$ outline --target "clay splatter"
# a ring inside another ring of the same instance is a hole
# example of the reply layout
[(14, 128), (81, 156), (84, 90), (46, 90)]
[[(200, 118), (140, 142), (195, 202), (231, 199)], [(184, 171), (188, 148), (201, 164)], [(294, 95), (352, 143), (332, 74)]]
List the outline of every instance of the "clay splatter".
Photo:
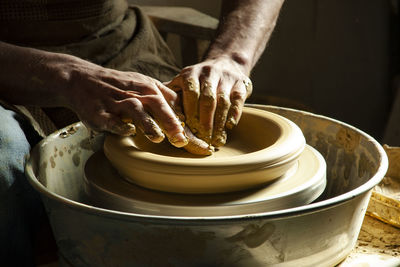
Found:
[(56, 164), (53, 156), (51, 156), (49, 160), (50, 160), (51, 167), (54, 168), (56, 167)]
[(77, 152), (73, 154), (72, 159), (73, 162), (75, 166), (79, 166), (80, 162), (80, 152)]
[(67, 129), (67, 130), (60, 133), (59, 136), (62, 138), (67, 138), (69, 136), (74, 134), (75, 132), (76, 134), (77, 128), (73, 126)]
[(337, 133), (336, 135), (336, 139), (339, 144), (348, 152), (353, 152), (358, 146), (360, 142), (360, 135), (356, 132), (345, 128), (341, 128)]
[(255, 248), (261, 245), (268, 240), (268, 238), (272, 235), (275, 230), (275, 226), (274, 225), (269, 223), (266, 223), (262, 225), (261, 226), (253, 224), (248, 225), (241, 231), (233, 236), (227, 238), (228, 241), (233, 242), (242, 241), (250, 248)]

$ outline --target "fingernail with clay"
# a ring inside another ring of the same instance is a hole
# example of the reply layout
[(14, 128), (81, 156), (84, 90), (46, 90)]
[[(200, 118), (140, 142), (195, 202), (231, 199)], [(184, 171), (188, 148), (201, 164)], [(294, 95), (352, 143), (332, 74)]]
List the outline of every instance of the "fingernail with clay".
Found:
[(226, 124), (225, 124), (227, 128), (231, 130), (232, 129), (237, 125), (237, 121), (232, 117), (231, 117), (227, 120)]
[(155, 135), (151, 134), (145, 134), (146, 138), (148, 138), (151, 142), (155, 143), (159, 143), (163, 141), (165, 137), (166, 136), (162, 133), (159, 133)]
[(226, 131), (222, 131), (220, 135), (214, 138), (212, 144), (217, 147), (218, 147), (222, 146), (226, 144), (227, 136)]
[(113, 133), (125, 136), (129, 136), (137, 134), (136, 133), (136, 127), (131, 123), (127, 123), (123, 124), (119, 124), (114, 126), (112, 130), (111, 128), (111, 132), (113, 132)]
[(125, 123), (132, 123), (133, 122), (132, 119), (128, 118), (122, 118), (121, 120)]
[(136, 129), (135, 125), (131, 123), (128, 123), (124, 126), (126, 127), (126, 131), (128, 135), (135, 135), (136, 133)]
[[(147, 132), (144, 132), (145, 136), (152, 142), (154, 143), (158, 143), (162, 142), (165, 138), (165, 136), (161, 129), (159, 128), (157, 124), (153, 123), (155, 124), (152, 124), (152, 131), (145, 133)], [(152, 120), (151, 122), (153, 122)]]
[(176, 147), (182, 147), (187, 145), (188, 143), (188, 139), (186, 135), (182, 133), (178, 133), (173, 136), (169, 138), (170, 143)]

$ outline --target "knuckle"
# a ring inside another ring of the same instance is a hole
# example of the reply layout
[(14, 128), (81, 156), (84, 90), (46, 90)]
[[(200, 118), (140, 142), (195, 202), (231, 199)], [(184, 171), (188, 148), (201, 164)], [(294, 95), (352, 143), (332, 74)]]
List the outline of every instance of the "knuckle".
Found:
[(206, 80), (202, 83), (201, 88), (201, 90), (203, 94), (209, 94), (209, 95), (213, 94), (213, 87), (212, 83)]
[(253, 86), (252, 83), (250, 79), (246, 77), (247, 78), (243, 79), (243, 83), (248, 97), (252, 92), (253, 90)]
[(231, 93), (231, 98), (233, 101), (237, 101), (244, 100), (246, 97), (246, 92), (242, 90), (233, 90)]
[(168, 130), (170, 130), (170, 126), (172, 128), (176, 127), (176, 126), (178, 123), (176, 117), (172, 116), (168, 116), (165, 120), (165, 122), (164, 122), (166, 126), (164, 127)]
[(145, 91), (146, 94), (151, 95), (156, 95), (160, 94), (160, 92), (158, 88), (159, 86), (156, 82), (152, 82), (151, 85), (152, 86), (146, 86)]
[(223, 106), (221, 107), (226, 107), (230, 105), (230, 100), (227, 96), (226, 94), (219, 94), (217, 98), (218, 105)]
[(183, 68), (179, 74), (178, 77), (182, 77), (184, 79), (188, 78), (192, 76), (193, 76), (193, 74), (198, 72), (198, 68), (195, 67), (197, 66), (191, 65), (193, 66), (188, 66)]
[(211, 107), (215, 105), (216, 104), (216, 100), (214, 96), (213, 95), (209, 95), (207, 94), (202, 96), (202, 105), (206, 107)]
[(126, 99), (120, 102), (121, 109), (129, 111), (137, 112), (141, 109), (142, 103), (139, 99), (135, 98), (131, 97), (133, 98)]
[(208, 65), (203, 65), (201, 71), (201, 75), (207, 77), (209, 77), (212, 71), (212, 66), (207, 64)]
[(130, 90), (135, 89), (136, 85), (134, 81), (130, 79), (122, 81), (123, 82), (123, 86), (126, 87), (123, 89), (127, 90)]
[(203, 100), (209, 102), (214, 102), (216, 101), (216, 97), (214, 93), (211, 91), (206, 91), (201, 94), (203, 95), (201, 95)]
[(192, 77), (184, 80), (185, 88), (184, 86), (184, 91), (191, 92), (189, 93), (195, 94), (199, 94), (199, 85), (197, 81), (193, 78)]
[(141, 102), (144, 108), (152, 111), (159, 110), (166, 105), (168, 105), (168, 104), (164, 98), (158, 95), (148, 95), (141, 98)]
[(124, 103), (130, 107), (136, 108), (136, 107), (140, 106), (141, 102), (138, 98), (134, 97), (131, 97), (122, 102)]
[(165, 99), (162, 97), (158, 95), (150, 95), (145, 98), (147, 98), (149, 103), (157, 106), (160, 106), (165, 104)]
[(193, 71), (194, 70), (194, 66), (190, 65), (192, 66), (187, 66), (182, 69), (180, 74), (183, 75), (184, 75)]

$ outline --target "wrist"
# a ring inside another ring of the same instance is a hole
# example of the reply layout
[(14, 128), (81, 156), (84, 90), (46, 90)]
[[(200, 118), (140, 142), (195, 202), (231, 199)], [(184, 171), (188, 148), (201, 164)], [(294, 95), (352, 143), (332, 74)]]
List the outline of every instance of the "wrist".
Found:
[[(51, 106), (58, 106), (69, 107), (70, 105), (71, 78), (73, 69), (72, 66), (74, 61), (74, 57), (64, 54), (46, 52), (46, 53), (40, 60), (37, 64), (36, 80), (38, 87), (41, 86), (48, 94), (48, 98), (52, 100)], [(45, 84), (42, 82), (45, 81)]]
[(238, 67), (245, 75), (249, 76), (251, 71), (252, 65), (251, 57), (245, 53), (241, 52), (229, 52), (221, 50), (219, 50), (213, 49), (215, 50), (211, 50), (205, 55), (205, 60), (227, 60)]

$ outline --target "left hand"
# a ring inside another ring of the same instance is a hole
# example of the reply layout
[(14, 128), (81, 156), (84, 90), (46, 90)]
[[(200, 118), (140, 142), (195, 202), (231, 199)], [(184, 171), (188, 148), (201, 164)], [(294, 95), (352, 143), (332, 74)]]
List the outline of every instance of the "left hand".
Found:
[(182, 96), (184, 113), (186, 118), (185, 122), (195, 135), (208, 143), (218, 147), (226, 143), (227, 136), (226, 129), (231, 129), (236, 126), (241, 116), (245, 100), (249, 97), (252, 91), (252, 84), (250, 79), (242, 70), (239, 64), (227, 57), (222, 56), (220, 57), (206, 60), (200, 63), (190, 66), (184, 68), (167, 86), (177, 92), (182, 91)]

